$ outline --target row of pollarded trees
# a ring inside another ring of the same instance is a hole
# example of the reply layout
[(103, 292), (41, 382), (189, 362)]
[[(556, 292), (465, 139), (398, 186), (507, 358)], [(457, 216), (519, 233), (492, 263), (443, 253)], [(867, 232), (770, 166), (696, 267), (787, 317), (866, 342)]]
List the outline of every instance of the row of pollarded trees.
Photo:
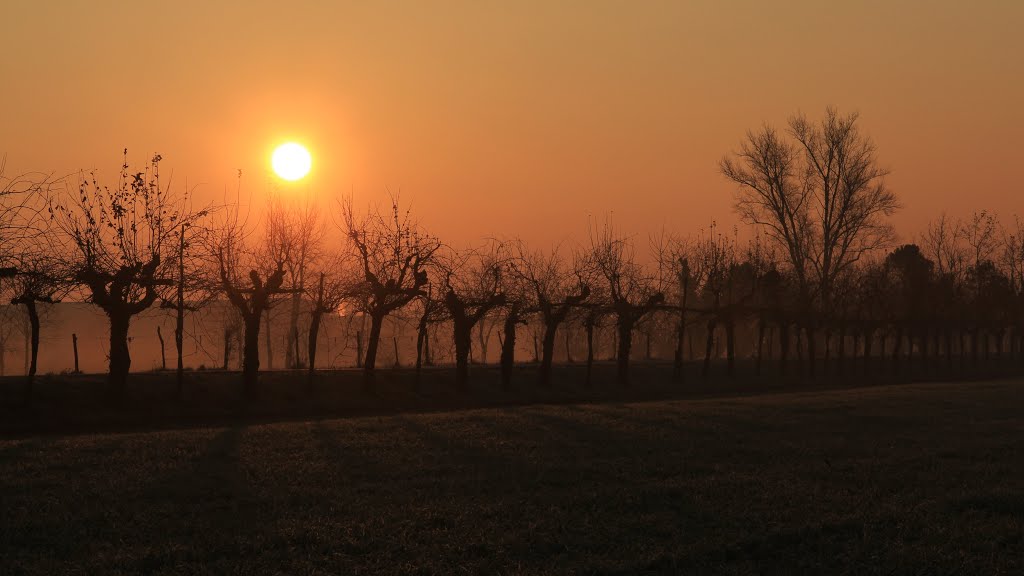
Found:
[[(609, 222), (591, 226), (587, 241), (571, 250), (537, 250), (518, 240), (492, 241), (471, 250), (456, 250), (425, 230), (393, 196), (385, 209), (356, 210), (350, 199), (339, 204), (336, 239), (318, 209), (273, 204), (260, 219), (245, 217), (237, 199), (219, 207), (194, 208), (188, 193), (176, 194), (160, 182), (158, 155), (139, 172), (124, 163), (117, 184), (110, 189), (86, 174), (57, 183), (43, 176), (4, 180), (0, 203), (0, 275), (14, 302), (25, 305), (30, 318), (36, 302), (76, 297), (99, 306), (110, 320), (110, 388), (122, 392), (132, 362), (126, 340), (132, 318), (155, 305), (174, 311), (177, 318), (178, 382), (182, 386), (184, 319), (213, 299), (229, 301), (241, 321), (244, 390), (254, 393), (260, 368), (260, 341), (271, 306), (285, 306), (290, 311), (285, 365), (298, 368), (304, 339), (311, 382), (321, 318), (341, 310), (364, 314), (370, 325), (362, 360), (366, 386), (372, 390), (383, 324), (392, 314), (416, 318), (418, 368), (431, 324), (445, 323), (451, 327), (458, 387), (466, 389), (473, 330), (486, 320), (500, 322), (502, 381), (508, 384), (515, 359), (517, 331), (527, 321), (541, 325), (539, 383), (550, 386), (556, 334), (570, 322), (584, 328), (589, 376), (597, 327), (613, 327), (619, 382), (627, 383), (634, 334), (640, 331), (674, 339), (676, 377), (683, 378), (684, 340), (702, 325), (705, 339), (702, 373), (708, 376), (717, 335), (724, 335), (728, 374), (735, 372), (737, 329), (756, 324), (756, 368), (773, 355), (783, 373), (794, 355), (801, 373), (813, 377), (823, 358), (826, 371), (855, 355), (870, 359), (875, 349), (896, 359), (914, 351), (965, 355), (965, 338), (975, 359), (1009, 340), (1021, 352), (1022, 230), (1003, 231), (987, 213), (954, 225), (943, 219), (931, 227), (919, 247), (906, 245), (883, 257), (895, 236), (886, 218), (898, 207), (895, 196), (886, 188), (873, 143), (859, 131), (857, 116), (828, 111), (819, 122), (794, 116), (785, 132), (766, 127), (748, 134), (736, 152), (722, 159), (721, 172), (737, 185), (738, 212), (753, 228), (754, 241), (744, 244), (714, 225), (693, 238), (656, 237), (650, 255), (638, 255), (635, 239), (618, 233)], [(308, 333), (300, 334), (301, 309), (309, 309)]]

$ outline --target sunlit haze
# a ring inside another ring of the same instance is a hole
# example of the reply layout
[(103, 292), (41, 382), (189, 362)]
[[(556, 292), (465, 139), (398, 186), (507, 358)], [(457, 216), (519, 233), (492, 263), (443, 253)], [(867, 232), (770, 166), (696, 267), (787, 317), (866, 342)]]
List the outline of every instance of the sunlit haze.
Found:
[(0, 36), (3, 122), (0, 145), (10, 170), (70, 171), (95, 168), (113, 178), (125, 147), (137, 164), (159, 151), (178, 185), (196, 186), (198, 197), (219, 201), (242, 169), (242, 191), (258, 200), (281, 185), (266, 159), (277, 144), (295, 139), (313, 151), (317, 168), (301, 181), (303, 190), (323, 200), (354, 192), (357, 202), (381, 200), (386, 186), (403, 193), (430, 228), (450, 241), (466, 242), (497, 234), (517, 234), (540, 243), (584, 235), (588, 216), (612, 212), (623, 229), (636, 233), (664, 225), (685, 233), (711, 221), (732, 222), (733, 186), (720, 176), (716, 163), (748, 130), (767, 122), (780, 126), (797, 110), (817, 116), (829, 105), (861, 113), (862, 128), (872, 136), (904, 208), (894, 219), (903, 236), (911, 235), (941, 211), (960, 214), (982, 206), (1005, 215), (1020, 211), (1024, 81), (1024, 2), (990, 0), (983, 2), (641, 2), (479, 2), (299, 3), (283, 11), (279, 2), (99, 3), (80, 1), (6, 3), (4, 20), (17, 23)]

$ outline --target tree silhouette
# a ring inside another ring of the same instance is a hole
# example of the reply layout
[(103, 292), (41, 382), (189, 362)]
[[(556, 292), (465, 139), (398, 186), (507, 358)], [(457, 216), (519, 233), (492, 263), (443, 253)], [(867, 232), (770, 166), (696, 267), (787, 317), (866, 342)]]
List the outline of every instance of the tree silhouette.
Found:
[(286, 253), (279, 243), (265, 242), (263, 246), (251, 246), (251, 231), (240, 217), (237, 205), (226, 211), (226, 218), (218, 226), (214, 226), (207, 237), (208, 249), (213, 262), (213, 278), (211, 283), (222, 291), (241, 316), (243, 325), (242, 374), (243, 393), (246, 398), (255, 396), (260, 365), (259, 348), (259, 335), (263, 316), (273, 305), (275, 296), (291, 293), (294, 289), (284, 287)]
[(511, 245), (510, 267), (513, 273), (521, 282), (524, 288), (524, 296), (528, 295), (530, 309), (536, 312), (543, 327), (540, 369), (540, 382), (542, 386), (550, 386), (551, 374), (557, 330), (564, 322), (572, 310), (586, 300), (590, 294), (590, 287), (566, 262), (557, 248), (547, 253), (540, 251), (531, 251), (519, 240)]
[(21, 261), (17, 267), (18, 271), (12, 282), (13, 286), (11, 303), (25, 307), (29, 325), (30, 360), (26, 376), (24, 395), (27, 402), (31, 402), (34, 389), (34, 382), (37, 370), (40, 338), (40, 312), (37, 304), (44, 303), (52, 304), (58, 302), (68, 287), (61, 277), (59, 263), (50, 254), (22, 254)]
[(285, 256), (286, 279), (288, 284), (294, 288), (290, 302), (285, 352), (285, 368), (299, 368), (302, 363), (299, 345), (299, 329), (298, 325), (302, 296), (306, 291), (306, 277), (311, 264), (321, 255), (325, 232), (323, 223), (319, 217), (320, 211), (312, 204), (286, 206), (279, 200), (275, 200), (270, 205), (267, 216), (268, 242), (275, 245)]
[(617, 380), (620, 385), (629, 385), (629, 366), (633, 331), (638, 322), (664, 302), (664, 294), (657, 291), (651, 278), (636, 260), (632, 242), (615, 231), (610, 221), (606, 221), (603, 227), (590, 229), (590, 247), (587, 258), (595, 273), (605, 284), (609, 301), (608, 305), (616, 318), (617, 348)]
[(801, 114), (791, 117), (787, 139), (767, 125), (758, 132), (751, 131), (734, 154), (723, 159), (720, 164), (721, 172), (738, 186), (737, 209), (744, 220), (759, 227), (778, 245), (784, 255), (796, 282), (802, 324), (807, 337), (810, 373), (814, 376), (816, 332), (822, 311), (830, 310), (835, 283), (841, 275), (865, 255), (886, 245), (892, 237), (892, 230), (885, 220), (898, 206), (895, 196), (883, 183), (887, 172), (878, 166), (874, 143), (859, 131), (857, 113), (843, 116), (830, 107), (821, 122), (813, 123)]
[(456, 367), (456, 388), (463, 393), (468, 392), (468, 362), (471, 345), (472, 329), (484, 316), (494, 309), (505, 304), (507, 300), (502, 288), (502, 273), (505, 266), (499, 246), (492, 246), (485, 250), (469, 250), (459, 252), (449, 249), (440, 258), (436, 258), (432, 265), (438, 270), (440, 288), (443, 292), (442, 300), (453, 326)]
[(181, 226), (195, 223), (207, 214), (205, 210), (195, 211), (190, 210), (188, 193), (177, 195), (161, 185), (159, 171), (160, 155), (155, 155), (144, 171), (130, 173), (125, 149), (125, 158), (116, 187), (112, 189), (99, 184), (94, 174), (80, 175), (76, 191), (67, 193), (49, 206), (55, 231), (63, 235), (62, 241), (68, 245), (66, 267), (69, 280), (84, 290), (87, 300), (103, 310), (110, 322), (109, 374), (110, 391), (116, 395), (123, 393), (131, 364), (128, 333), (132, 318), (151, 307), (158, 300), (160, 287), (172, 284), (173, 273), (168, 267), (174, 247), (174, 233)]
[(306, 293), (311, 302), (311, 313), (307, 347), (309, 364), (308, 369), (307, 384), (311, 391), (316, 363), (318, 336), (324, 314), (336, 313), (342, 305), (350, 291), (351, 279), (345, 277), (346, 264), (338, 258), (326, 264), (321, 265), (317, 283), (315, 289), (309, 286)]
[(344, 229), (355, 250), (358, 264), (362, 271), (360, 281), (352, 287), (353, 301), (361, 303), (372, 321), (363, 364), (365, 389), (371, 389), (374, 381), (377, 352), (384, 318), (418, 298), (425, 296), (424, 290), (428, 283), (427, 268), (441, 245), (435, 238), (425, 233), (408, 211), (400, 211), (398, 195), (392, 195), (390, 210), (384, 215), (378, 210), (371, 210), (362, 218), (356, 218), (350, 198), (342, 206)]

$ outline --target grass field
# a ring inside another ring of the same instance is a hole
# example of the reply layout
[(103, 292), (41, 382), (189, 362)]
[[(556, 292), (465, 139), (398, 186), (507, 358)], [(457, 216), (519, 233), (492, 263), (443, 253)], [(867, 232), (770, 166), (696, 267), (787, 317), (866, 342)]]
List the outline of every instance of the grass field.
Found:
[(137, 433), (23, 437), (0, 441), (0, 574), (116, 573), (133, 574), (716, 574), (1024, 574), (1024, 380), (990, 382), (923, 384), (715, 399), (521, 407)]

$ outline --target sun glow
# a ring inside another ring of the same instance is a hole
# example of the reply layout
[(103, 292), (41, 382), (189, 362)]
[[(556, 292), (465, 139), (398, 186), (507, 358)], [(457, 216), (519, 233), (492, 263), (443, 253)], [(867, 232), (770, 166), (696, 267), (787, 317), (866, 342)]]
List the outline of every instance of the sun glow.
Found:
[(274, 151), (271, 158), (272, 167), (275, 173), (284, 180), (293, 181), (303, 178), (310, 170), (312, 162), (309, 151), (301, 145), (293, 142), (288, 142), (277, 147)]

